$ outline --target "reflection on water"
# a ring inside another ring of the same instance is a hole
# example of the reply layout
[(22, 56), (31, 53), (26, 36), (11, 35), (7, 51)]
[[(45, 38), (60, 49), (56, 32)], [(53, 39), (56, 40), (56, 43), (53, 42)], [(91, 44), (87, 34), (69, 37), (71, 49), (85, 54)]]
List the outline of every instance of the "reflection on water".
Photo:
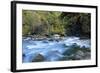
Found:
[(66, 38), (62, 39), (64, 40), (54, 41), (45, 40), (39, 41), (40, 40), (35, 41), (37, 40), (33, 40), (27, 39), (27, 38), (22, 40), (22, 42), (23, 46), (22, 44), (23, 52), (23, 60), (24, 64), (26, 62), (35, 62), (35, 60), (48, 61), (58, 61), (65, 56), (64, 55), (63, 53), (69, 49), (71, 49), (72, 44), (73, 45), (77, 45), (81, 47), (82, 49), (82, 47), (89, 48), (90, 48), (91, 44), (89, 43), (91, 42), (90, 39), (79, 39), (79, 37), (68, 37)]

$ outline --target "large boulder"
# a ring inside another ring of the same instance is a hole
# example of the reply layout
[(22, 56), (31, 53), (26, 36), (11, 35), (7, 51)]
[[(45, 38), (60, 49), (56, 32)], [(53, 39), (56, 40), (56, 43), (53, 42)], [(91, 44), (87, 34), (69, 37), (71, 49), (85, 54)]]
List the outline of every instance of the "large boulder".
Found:
[(83, 56), (84, 56), (84, 52), (80, 50), (76, 52), (76, 55)]
[(45, 60), (44, 56), (41, 54), (37, 54), (36, 57), (31, 61), (34, 62), (41, 62)]
[(91, 57), (91, 56), (90, 52), (84, 52), (80, 50), (78, 51), (72, 56), (69, 56), (73, 59), (71, 60), (84, 60), (92, 58)]
[(86, 52), (83, 58), (84, 59), (91, 59), (91, 52)]
[(83, 51), (79, 50), (73, 55), (72, 59), (75, 60), (79, 60), (83, 59), (84, 53)]

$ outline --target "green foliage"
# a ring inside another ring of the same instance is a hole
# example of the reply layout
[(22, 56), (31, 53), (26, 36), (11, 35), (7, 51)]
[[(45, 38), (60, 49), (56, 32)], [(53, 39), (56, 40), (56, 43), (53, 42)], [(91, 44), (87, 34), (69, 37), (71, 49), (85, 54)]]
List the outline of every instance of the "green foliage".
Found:
[(90, 22), (91, 17), (89, 13), (78, 13), (62, 12), (46, 11), (37, 11), (27, 10), (23, 10), (22, 12), (23, 20), (22, 18), (23, 22), (23, 36), (30, 35), (43, 35), (41, 36), (56, 34), (63, 35), (67, 35), (71, 36), (69, 35), (80, 36), (86, 35), (90, 36), (90, 28), (91, 20)]
[(91, 28), (89, 27), (91, 27), (90, 23), (91, 25), (91, 15), (88, 13), (67, 13), (63, 12), (61, 15), (61, 19), (62, 19), (64, 26), (65, 24), (66, 34), (68, 35), (81, 36), (85, 36), (90, 37), (90, 36), (91, 30), (90, 32)]
[(39, 34), (40, 35), (42, 35), (49, 34), (47, 35), (52, 34), (58, 33), (59, 34), (64, 34), (64, 28), (59, 18), (59, 14), (60, 16), (61, 12), (53, 12), (39, 11), (32, 11), (28, 10), (27, 12), (27, 10), (23, 10), (23, 35), (28, 35), (29, 33), (32, 34), (34, 33), (38, 35)]

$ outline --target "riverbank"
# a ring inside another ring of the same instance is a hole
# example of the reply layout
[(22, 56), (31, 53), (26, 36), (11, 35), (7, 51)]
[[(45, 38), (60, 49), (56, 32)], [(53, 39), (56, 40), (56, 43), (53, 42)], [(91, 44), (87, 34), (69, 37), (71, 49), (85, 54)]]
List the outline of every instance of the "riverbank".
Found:
[[(74, 38), (76, 36), (65, 36), (55, 35), (49, 36), (45, 36), (33, 35), (35, 36), (31, 35), (29, 36), (23, 36), (22, 39), (29, 40), (40, 41), (44, 40), (53, 41), (57, 40), (58, 41), (67, 39), (65, 38), (67, 37), (68, 38), (72, 37), (70, 38)], [(81, 36), (81, 37), (78, 38), (80, 39), (90, 39), (90, 38), (85, 36)]]

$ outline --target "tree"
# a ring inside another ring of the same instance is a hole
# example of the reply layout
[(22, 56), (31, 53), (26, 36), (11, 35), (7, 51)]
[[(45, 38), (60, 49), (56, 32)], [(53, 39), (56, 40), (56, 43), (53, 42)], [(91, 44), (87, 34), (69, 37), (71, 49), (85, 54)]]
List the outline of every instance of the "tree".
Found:
[(90, 21), (91, 23), (91, 17), (90, 13), (76, 13), (66, 12), (62, 12), (61, 17), (62, 20), (64, 25), (65, 25), (66, 33), (67, 35), (72, 36), (85, 36), (90, 37), (91, 29), (90, 30), (91, 25)]

